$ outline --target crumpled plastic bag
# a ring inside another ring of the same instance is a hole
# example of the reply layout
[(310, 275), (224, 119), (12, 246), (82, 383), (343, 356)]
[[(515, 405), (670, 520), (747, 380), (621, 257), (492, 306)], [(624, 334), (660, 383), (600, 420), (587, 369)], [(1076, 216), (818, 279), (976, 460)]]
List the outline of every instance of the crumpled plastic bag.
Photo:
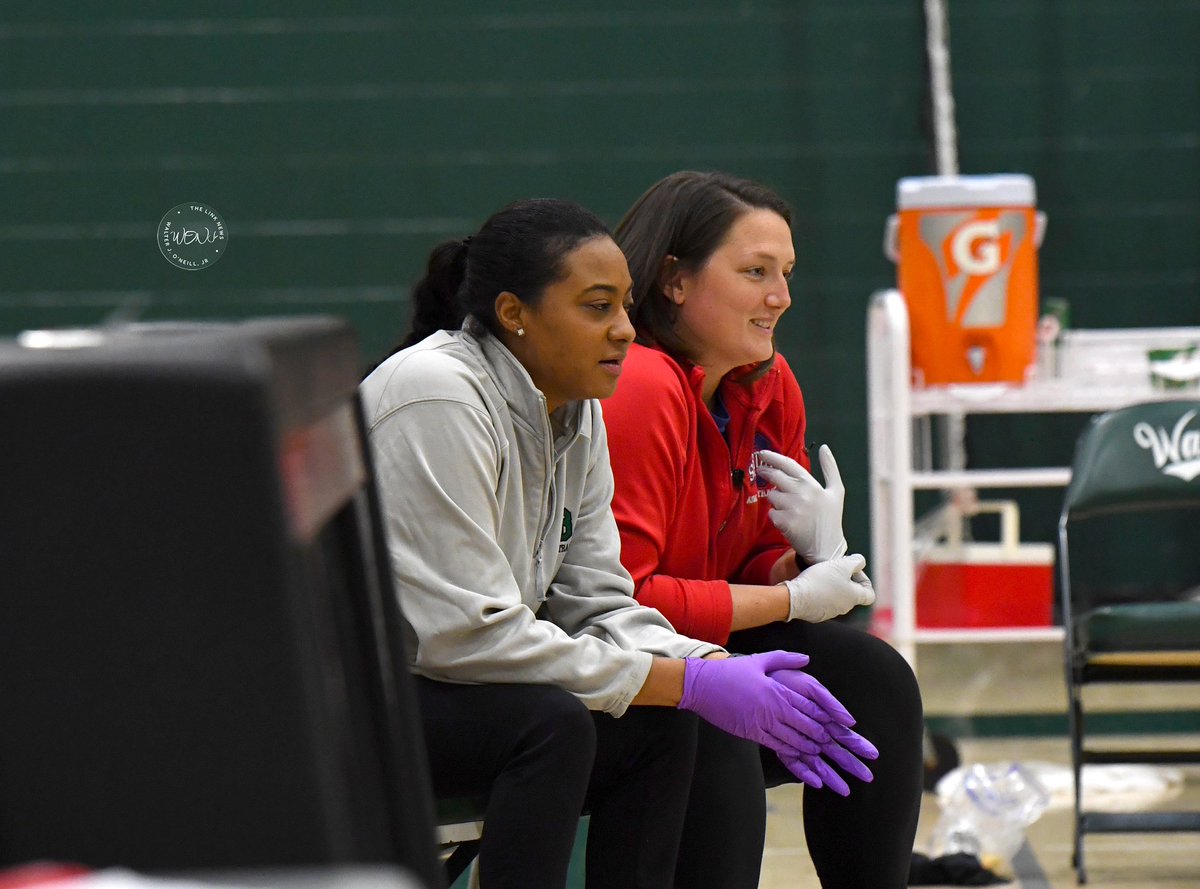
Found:
[(1026, 828), (1037, 820), (1050, 805), (1051, 796), (1032, 770), (1023, 764), (1014, 762), (972, 763), (948, 773), (936, 786), (941, 815), (931, 834), (932, 854), (937, 857), (962, 853), (975, 856), (988, 869), (998, 873), (1011, 874), (1011, 862), (1024, 841)]

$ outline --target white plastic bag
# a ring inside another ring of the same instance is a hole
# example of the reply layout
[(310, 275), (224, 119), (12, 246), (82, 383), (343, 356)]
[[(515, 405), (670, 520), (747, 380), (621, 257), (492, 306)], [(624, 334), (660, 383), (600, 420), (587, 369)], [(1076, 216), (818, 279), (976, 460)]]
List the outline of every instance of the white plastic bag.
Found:
[(1050, 795), (1031, 770), (1016, 762), (989, 764), (975, 763), (955, 770), (943, 777), (936, 787), (941, 814), (932, 832), (932, 853), (935, 857), (955, 853), (972, 854), (987, 865), (998, 859), (1007, 869), (1024, 841), (1026, 828), (1037, 820), (1050, 804)]

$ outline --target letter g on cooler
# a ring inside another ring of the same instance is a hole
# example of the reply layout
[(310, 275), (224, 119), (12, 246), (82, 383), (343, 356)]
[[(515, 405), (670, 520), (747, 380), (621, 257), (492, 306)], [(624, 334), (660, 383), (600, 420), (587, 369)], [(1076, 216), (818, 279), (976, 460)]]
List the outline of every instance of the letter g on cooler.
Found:
[(950, 248), (952, 258), (962, 272), (973, 276), (990, 275), (999, 270), (1001, 264), (1000, 227), (997, 220), (976, 220), (963, 225), (952, 237)]

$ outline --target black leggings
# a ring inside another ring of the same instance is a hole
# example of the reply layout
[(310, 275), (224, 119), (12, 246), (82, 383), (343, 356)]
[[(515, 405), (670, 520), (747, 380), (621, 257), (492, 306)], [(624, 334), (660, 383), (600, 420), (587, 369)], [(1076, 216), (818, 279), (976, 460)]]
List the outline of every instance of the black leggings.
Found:
[(488, 798), (479, 862), (481, 885), (491, 889), (564, 889), (579, 815), (586, 809), (591, 814), (586, 861), (588, 889), (668, 889), (672, 884), (695, 755), (698, 720), (690, 714), (663, 707), (631, 707), (620, 719), (589, 711), (573, 696), (557, 687), (526, 685), (454, 685), (418, 677), (416, 681), (435, 794), (439, 797), (471, 796)]
[[(755, 653), (780, 649), (804, 653), (812, 657), (806, 671), (821, 681), (856, 717), (855, 730), (877, 745), (881, 756), (869, 764), (875, 779), (869, 784), (847, 777), (852, 792), (845, 799), (826, 789), (805, 788), (803, 798), (804, 830), (810, 854), (824, 889), (903, 889), (906, 885), (922, 792), (923, 718), (920, 695), (915, 676), (906, 661), (888, 644), (840, 622), (810, 624), (799, 622), (773, 624), (732, 634), (727, 648), (738, 653)], [(765, 788), (796, 781), (769, 750), (736, 738), (701, 722), (696, 766), (675, 885), (679, 889), (757, 889), (765, 837)]]

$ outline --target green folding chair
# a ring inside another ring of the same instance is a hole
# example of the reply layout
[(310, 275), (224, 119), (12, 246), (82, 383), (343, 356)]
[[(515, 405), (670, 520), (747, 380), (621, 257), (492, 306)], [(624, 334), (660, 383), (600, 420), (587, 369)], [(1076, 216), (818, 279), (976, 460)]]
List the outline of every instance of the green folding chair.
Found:
[[(443, 798), (436, 800), (436, 815), (438, 847), (448, 886), (452, 889), (460, 885), (474, 886), (475, 882), (463, 876), (478, 856), (487, 805), (486, 797)], [(567, 889), (582, 889), (585, 881), (585, 867), (584, 860), (587, 834), (590, 818), (585, 814), (580, 817), (568, 878)]]
[(1059, 548), (1071, 749), (1075, 791), (1073, 863), (1079, 883), (1086, 882), (1082, 837), (1087, 833), (1200, 831), (1200, 811), (1095, 812), (1083, 809), (1081, 775), (1084, 764), (1101, 763), (1183, 764), (1200, 762), (1200, 750), (1131, 749), (1109, 742), (1099, 746), (1087, 743), (1083, 687), (1094, 684), (1142, 682), (1169, 683), (1200, 681), (1200, 453), (1200, 400), (1147, 403), (1112, 411), (1094, 418), (1079, 439), (1059, 522)]
[(464, 798), (439, 798), (436, 803), (437, 840), (448, 886), (453, 886), (460, 876), (472, 863), (478, 854), (487, 804), (486, 798)]

